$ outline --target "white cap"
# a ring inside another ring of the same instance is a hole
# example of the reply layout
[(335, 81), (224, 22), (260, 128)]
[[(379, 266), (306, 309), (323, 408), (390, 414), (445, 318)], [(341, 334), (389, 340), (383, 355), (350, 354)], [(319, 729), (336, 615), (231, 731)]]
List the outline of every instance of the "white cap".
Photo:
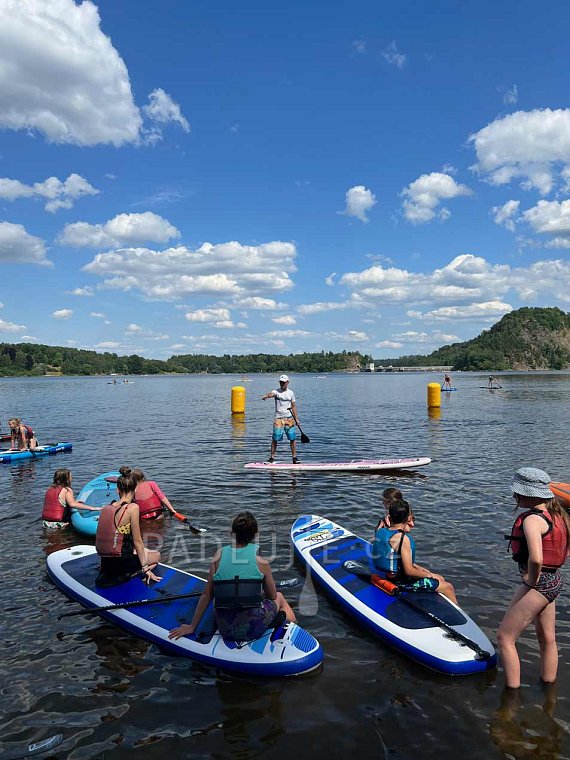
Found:
[(285, 374), (284, 374), (279, 377), (279, 382), (289, 382), (289, 377)]

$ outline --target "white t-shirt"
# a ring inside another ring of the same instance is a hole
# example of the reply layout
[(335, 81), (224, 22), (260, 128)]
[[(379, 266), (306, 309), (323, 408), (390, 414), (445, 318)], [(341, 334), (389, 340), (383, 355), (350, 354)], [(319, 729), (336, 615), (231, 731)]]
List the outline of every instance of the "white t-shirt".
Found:
[(295, 403), (295, 396), (293, 391), (288, 388), (287, 390), (283, 391), (277, 389), (272, 392), (275, 398), (275, 417), (280, 419), (289, 418), (293, 415), (290, 410), (292, 403)]

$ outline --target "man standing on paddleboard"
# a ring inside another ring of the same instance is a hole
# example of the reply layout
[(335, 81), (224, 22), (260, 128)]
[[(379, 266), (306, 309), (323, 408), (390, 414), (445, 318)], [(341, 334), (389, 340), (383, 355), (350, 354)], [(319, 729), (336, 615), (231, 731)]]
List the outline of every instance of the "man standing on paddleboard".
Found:
[(274, 390), (262, 396), (262, 401), (274, 397), (275, 401), (275, 413), (270, 457), (267, 462), (273, 464), (278, 442), (282, 440), (285, 434), (290, 443), (293, 464), (300, 463), (296, 456), (295, 424), (298, 423), (296, 403), (294, 392), (288, 387), (289, 383), (289, 377), (284, 374), (279, 377), (279, 389)]

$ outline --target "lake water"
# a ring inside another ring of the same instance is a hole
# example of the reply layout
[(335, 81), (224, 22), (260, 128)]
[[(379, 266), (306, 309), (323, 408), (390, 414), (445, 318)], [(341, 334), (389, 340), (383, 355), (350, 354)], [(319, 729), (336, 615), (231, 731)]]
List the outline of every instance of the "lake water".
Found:
[[(301, 460), (430, 456), (434, 463), (413, 473), (367, 475), (258, 473), (244, 471), (242, 465), (268, 456), (273, 404), (259, 398), (277, 384), (275, 376), (250, 376), (245, 420), (230, 417), (230, 388), (241, 379), (233, 376), (136, 377), (133, 384), (108, 385), (105, 378), (33, 378), (0, 380), (0, 408), (3, 421), (16, 414), (34, 427), (41, 441), (71, 440), (74, 452), (16, 465), (0, 465), (0, 602), (4, 613), (0, 712), (3, 716), (2, 748), (11, 750), (61, 731), (66, 739), (54, 756), (73, 759), (138, 757), (249, 758), (320, 757), (477, 759), (510, 758), (570, 758), (570, 630), (567, 591), (559, 601), (560, 682), (548, 693), (540, 688), (537, 644), (531, 631), (520, 641), (524, 687), (513, 701), (504, 692), (501, 672), (454, 679), (430, 672), (387, 648), (322, 596), (301, 585), (287, 592), (302, 625), (318, 638), (326, 651), (323, 670), (303, 678), (286, 680), (236, 678), (170, 655), (98, 618), (79, 617), (57, 622), (56, 614), (76, 608), (46, 579), (45, 558), (51, 551), (85, 541), (70, 530), (46, 533), (40, 518), (44, 492), (58, 466), (72, 469), (75, 492), (96, 474), (127, 464), (140, 467), (159, 483), (176, 507), (209, 531), (204, 539), (193, 538), (183, 526), (168, 519), (152, 533), (168, 562), (203, 575), (217, 543), (227, 540), (230, 520), (240, 510), (251, 509), (261, 525), (263, 547), (278, 579), (302, 577), (302, 569), (293, 563), (288, 530), (299, 513), (324, 514), (367, 538), (373, 531), (384, 487), (399, 486), (415, 508), (418, 560), (454, 581), (460, 603), (493, 639), (518, 575), (502, 537), (513, 521), (510, 481), (514, 469), (528, 464), (546, 469), (554, 480), (570, 481), (568, 458), (570, 373), (510, 374), (502, 376), (503, 390), (489, 392), (485, 375), (454, 373), (455, 393), (443, 394), (440, 416), (427, 415), (426, 384), (441, 377), (419, 374), (291, 376), (302, 426), (312, 443), (298, 447)], [(280, 460), (288, 456), (285, 443), (280, 444)]]

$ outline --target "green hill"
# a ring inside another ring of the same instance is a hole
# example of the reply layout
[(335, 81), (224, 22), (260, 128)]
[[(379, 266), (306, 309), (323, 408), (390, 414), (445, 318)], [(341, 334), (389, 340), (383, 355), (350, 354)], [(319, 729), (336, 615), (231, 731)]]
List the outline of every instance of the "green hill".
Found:
[(450, 365), (455, 370), (502, 370), (563, 369), (570, 368), (570, 315), (557, 308), (531, 308), (525, 307), (507, 314), (497, 323), (474, 339), (464, 342), (443, 346), (427, 356), (407, 356), (396, 359), (382, 360), (382, 364), (390, 363), (394, 366), (411, 366)]

